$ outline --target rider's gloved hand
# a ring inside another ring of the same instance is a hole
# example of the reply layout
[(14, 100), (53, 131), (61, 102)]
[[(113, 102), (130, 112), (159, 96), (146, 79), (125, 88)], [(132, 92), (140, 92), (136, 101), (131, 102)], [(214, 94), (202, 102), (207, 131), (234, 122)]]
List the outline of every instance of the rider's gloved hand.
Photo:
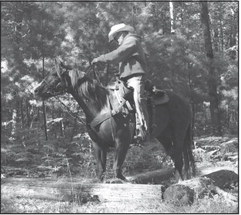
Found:
[(100, 59), (102, 59), (101, 55), (100, 57), (94, 58), (91, 63), (92, 65), (97, 64), (103, 63), (104, 62)]

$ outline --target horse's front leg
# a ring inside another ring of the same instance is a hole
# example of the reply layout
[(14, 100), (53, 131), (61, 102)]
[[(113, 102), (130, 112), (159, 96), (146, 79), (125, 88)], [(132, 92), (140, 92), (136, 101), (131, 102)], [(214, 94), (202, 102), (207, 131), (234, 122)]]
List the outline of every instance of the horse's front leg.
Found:
[(125, 180), (127, 179), (123, 176), (122, 171), (122, 166), (124, 161), (126, 157), (127, 152), (130, 144), (130, 138), (128, 136), (127, 132), (126, 134), (116, 138), (115, 142), (116, 144), (115, 158), (113, 167), (114, 169), (116, 178), (127, 181)]
[(106, 170), (106, 157), (107, 153), (105, 148), (101, 148), (98, 144), (94, 142), (93, 145), (94, 147), (95, 155), (97, 163), (97, 175), (100, 181), (102, 182), (104, 179), (105, 174)]

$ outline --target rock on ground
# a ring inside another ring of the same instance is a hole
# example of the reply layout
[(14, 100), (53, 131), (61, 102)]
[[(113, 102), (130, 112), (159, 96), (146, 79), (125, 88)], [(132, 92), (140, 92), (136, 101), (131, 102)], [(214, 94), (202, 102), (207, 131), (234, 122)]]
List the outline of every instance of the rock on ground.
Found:
[(225, 198), (225, 200), (231, 203), (237, 201), (237, 196), (223, 190), (220, 188), (226, 188), (230, 186), (234, 183), (238, 184), (238, 175), (232, 171), (226, 170), (219, 170), (221, 171), (214, 172), (210, 174), (184, 181), (177, 184), (172, 185), (165, 190), (163, 197), (165, 201), (173, 204), (178, 206), (185, 205), (191, 205), (194, 201), (207, 196), (211, 197), (216, 194), (221, 195)]

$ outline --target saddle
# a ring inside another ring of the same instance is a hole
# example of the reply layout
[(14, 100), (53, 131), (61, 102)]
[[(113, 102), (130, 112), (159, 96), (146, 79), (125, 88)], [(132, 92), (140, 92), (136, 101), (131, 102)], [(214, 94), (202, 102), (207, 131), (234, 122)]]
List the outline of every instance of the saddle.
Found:
[[(126, 87), (124, 83), (124, 82), (119, 79), (118, 80), (109, 84), (106, 88), (110, 91), (112, 91), (112, 92), (119, 104), (116, 108), (116, 106), (109, 98), (109, 100), (111, 111), (110, 113), (100, 114), (102, 115), (97, 115), (90, 124), (91, 128), (96, 131), (97, 126), (101, 124), (104, 121), (119, 113), (126, 115), (131, 112), (135, 112), (135, 107), (133, 97), (133, 90)], [(150, 119), (150, 124), (152, 128), (153, 126), (156, 113), (156, 107), (160, 105), (167, 104), (169, 100), (169, 96), (165, 93), (167, 92), (158, 88), (149, 81), (146, 81), (145, 85), (145, 89), (147, 93), (147, 108)]]
[[(149, 79), (145, 83), (144, 87), (146, 92), (147, 92), (147, 100), (153, 104), (150, 105), (159, 105), (167, 103), (169, 101), (169, 97), (166, 93), (166, 91), (159, 88), (153, 84), (152, 83)], [(125, 100), (129, 101), (133, 108), (134, 105), (132, 95), (132, 90), (127, 88), (124, 83), (120, 80), (115, 81), (117, 82), (110, 83), (107, 87), (109, 90), (116, 91), (118, 98), (118, 96)], [(120, 92), (123, 91), (122, 93)]]
[(166, 92), (166, 91), (159, 88), (153, 84), (150, 80), (146, 80), (144, 87), (146, 92), (148, 93), (148, 96), (147, 96), (149, 100), (152, 100), (149, 102), (154, 103), (149, 105), (159, 105), (167, 103), (169, 101), (169, 97)]
[[(147, 108), (149, 116), (150, 122), (150, 128), (151, 128), (155, 127), (156, 109), (157, 106), (162, 105), (168, 103), (169, 99), (169, 97), (165, 91), (161, 89), (160, 89), (156, 86), (149, 80), (148, 79), (145, 83), (144, 87), (146, 92), (147, 98)], [(108, 85), (107, 88), (112, 91), (116, 94), (116, 98), (120, 101), (120, 105), (118, 109), (119, 110), (114, 110), (111, 112), (116, 113), (121, 112), (126, 113), (125, 109), (122, 107), (126, 106), (129, 113), (130, 112), (135, 111), (135, 107), (133, 97), (133, 90), (127, 88), (124, 83), (120, 80), (117, 80), (117, 81)]]

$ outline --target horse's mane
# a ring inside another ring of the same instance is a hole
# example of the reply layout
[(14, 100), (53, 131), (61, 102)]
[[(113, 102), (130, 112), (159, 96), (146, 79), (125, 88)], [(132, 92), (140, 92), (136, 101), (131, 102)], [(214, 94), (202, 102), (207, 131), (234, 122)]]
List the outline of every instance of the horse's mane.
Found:
[(74, 89), (79, 88), (82, 94), (81, 96), (86, 98), (87, 99), (93, 99), (96, 103), (97, 104), (99, 109), (101, 110), (106, 104), (107, 100), (107, 96), (109, 93), (107, 89), (99, 84), (98, 83), (96, 79), (92, 78), (87, 75), (83, 75), (83, 72), (81, 72), (77, 70), (72, 70), (68, 72), (71, 80), (71, 83)]

